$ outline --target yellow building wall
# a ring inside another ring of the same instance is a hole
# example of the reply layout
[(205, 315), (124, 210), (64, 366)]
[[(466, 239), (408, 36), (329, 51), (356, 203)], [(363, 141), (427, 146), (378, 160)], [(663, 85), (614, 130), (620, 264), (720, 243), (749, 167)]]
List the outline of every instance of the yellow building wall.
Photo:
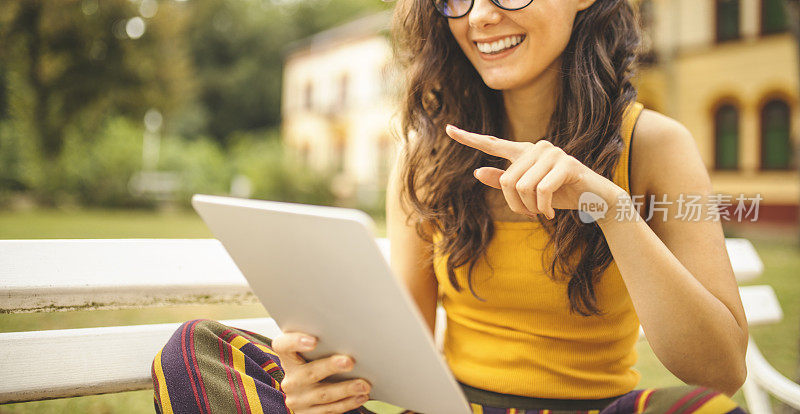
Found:
[[(387, 39), (380, 35), (368, 35), (345, 39), (321, 48), (310, 48), (298, 51), (288, 56), (284, 67), (282, 137), (287, 146), (293, 151), (304, 155), (309, 167), (332, 174), (334, 191), (342, 199), (356, 198), (376, 201), (385, 187), (386, 175), (385, 160), (393, 158), (394, 147), (383, 142), (393, 142), (392, 117), (397, 110), (388, 84), (390, 80), (386, 71), (391, 59), (391, 48)], [(312, 84), (312, 108), (305, 108), (307, 84)], [(345, 101), (341, 102), (342, 85), (341, 78), (347, 76)], [(341, 170), (335, 170), (340, 163)]]
[[(792, 112), (792, 125), (791, 138), (796, 149), (800, 142), (800, 106), (798, 102), (798, 79), (800, 71), (794, 38), (789, 33), (716, 45), (690, 47), (675, 54), (671, 61), (660, 61), (657, 65), (642, 69), (636, 82), (640, 95), (639, 100), (648, 107), (674, 118), (686, 126), (693, 134), (701, 154), (710, 172), (715, 191), (735, 195), (743, 193), (750, 197), (760, 193), (764, 199), (761, 204), (796, 205), (800, 199), (800, 175), (797, 171), (773, 172), (759, 171), (760, 149), (760, 114), (762, 106), (769, 98), (780, 97), (789, 104)], [(714, 170), (714, 110), (723, 99), (737, 104), (740, 112), (739, 172), (718, 172)]]

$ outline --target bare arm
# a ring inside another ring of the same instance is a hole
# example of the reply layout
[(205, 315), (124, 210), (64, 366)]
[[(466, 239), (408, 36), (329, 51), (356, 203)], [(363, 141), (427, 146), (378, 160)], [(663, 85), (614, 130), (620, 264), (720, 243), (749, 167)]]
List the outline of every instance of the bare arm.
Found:
[(414, 225), (416, 221), (400, 202), (400, 190), (402, 185), (400, 170), (401, 166), (399, 160), (395, 162), (388, 184), (386, 200), (387, 224), (387, 231), (390, 242), (391, 265), (393, 272), (403, 280), (430, 328), (432, 336), (434, 331), (437, 302), (438, 283), (435, 276), (431, 259), (427, 252), (429, 242), (419, 236)]
[[(638, 122), (634, 139), (632, 174), (658, 202), (666, 194), (667, 217), (657, 212), (649, 222), (606, 220), (601, 226), (633, 302), (650, 346), (666, 368), (686, 383), (708, 386), (732, 395), (742, 384), (746, 376), (744, 359), (747, 345), (748, 329), (737, 285), (725, 246), (724, 235), (719, 221), (705, 221), (707, 197), (712, 191), (710, 179), (691, 135), (682, 125), (660, 114), (645, 111)], [(676, 201), (681, 193), (703, 195), (701, 221), (675, 219), (678, 207)]]

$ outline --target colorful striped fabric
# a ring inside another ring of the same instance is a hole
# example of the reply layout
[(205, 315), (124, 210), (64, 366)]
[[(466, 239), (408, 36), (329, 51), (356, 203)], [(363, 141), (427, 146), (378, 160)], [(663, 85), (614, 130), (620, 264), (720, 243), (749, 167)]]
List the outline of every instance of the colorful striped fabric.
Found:
[(183, 323), (153, 361), (154, 397), (157, 411), (165, 414), (189, 412), (207, 413), (216, 412), (241, 413), (271, 413), (286, 412), (283, 393), (279, 390), (283, 375), (279, 360), (269, 347), (271, 341), (263, 336), (234, 329), (212, 321), (196, 320)]
[(671, 387), (642, 389), (634, 390), (619, 397), (606, 407), (602, 409), (577, 411), (537, 409), (527, 410), (484, 406), (477, 404), (471, 403), (473, 414), (640, 414), (746, 414), (745, 410), (738, 406), (735, 402), (725, 395), (712, 389), (705, 387), (683, 385)]
[[(154, 409), (159, 414), (182, 413), (238, 413), (295, 414), (285, 406), (285, 396), (279, 387), (284, 375), (279, 359), (271, 348), (271, 339), (255, 333), (227, 326), (213, 320), (193, 320), (182, 324), (167, 343), (156, 355), (151, 370), (154, 388)], [(725, 395), (708, 388), (688, 386), (635, 390), (621, 396), (601, 410), (579, 411), (547, 410), (528, 410), (471, 404), (473, 414), (631, 414), (635, 413), (660, 414), (742, 414), (747, 413)], [(363, 407), (345, 414), (375, 414)]]
[[(271, 339), (249, 331), (226, 326), (216, 321), (199, 319), (185, 322), (158, 353), (153, 361), (151, 371), (154, 388), (154, 405), (157, 413), (237, 413), (294, 414), (285, 406), (285, 396), (279, 387), (284, 375), (278, 356), (271, 348)], [(359, 414), (358, 410), (347, 414)]]

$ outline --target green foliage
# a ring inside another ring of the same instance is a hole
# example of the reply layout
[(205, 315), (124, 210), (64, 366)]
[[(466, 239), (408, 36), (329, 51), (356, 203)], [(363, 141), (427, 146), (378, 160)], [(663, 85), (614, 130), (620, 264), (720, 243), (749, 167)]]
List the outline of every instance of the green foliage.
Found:
[(255, 133), (240, 133), (232, 138), (231, 154), (235, 160), (237, 172), (247, 177), (252, 183), (253, 198), (281, 201), (323, 205), (330, 205), (334, 201), (329, 174), (321, 174), (303, 166), (293, 155), (287, 152), (276, 131), (272, 130), (261, 134)]
[(0, 67), (0, 121), (8, 116), (8, 90), (5, 72), (1, 64)]
[(281, 7), (281, 11), (290, 18), (296, 31), (295, 38), (304, 38), (342, 23), (362, 16), (391, 8), (394, 3), (380, 0), (311, 0), (293, 1), (289, 0)]
[[(281, 83), (284, 56), (293, 42), (361, 15), (388, 8), (388, 4), (377, 0), (311, 0), (284, 2), (225, 0), (206, 0), (193, 5), (191, 23), (186, 34), (196, 73), (200, 107), (188, 108), (188, 112), (181, 114), (183, 121), (199, 112), (214, 115), (206, 118), (205, 131), (222, 142), (234, 132), (241, 130), (253, 130), (277, 126), (280, 121)], [(198, 127), (196, 122), (182, 122), (182, 127)]]
[(143, 206), (151, 203), (132, 196), (128, 189), (129, 180), (141, 167), (143, 130), (137, 124), (122, 117), (114, 117), (105, 122), (91, 135), (85, 133), (83, 128), (73, 127), (64, 132), (63, 149), (55, 160), (48, 160), (38, 149), (37, 141), (28, 138), (33, 134), (27, 131), (25, 122), (0, 121), (0, 203), (7, 202), (13, 192), (26, 191), (36, 196), (39, 201), (51, 205), (77, 204), (115, 206)]
[(181, 185), (177, 195), (179, 201), (188, 205), (192, 194), (198, 193), (215, 194), (227, 194), (233, 171), (231, 163), (228, 157), (213, 139), (206, 137), (190, 140), (185, 139), (175, 136), (164, 138), (161, 147), (161, 154), (159, 162), (159, 170), (177, 172), (180, 177)]
[(142, 130), (133, 123), (120, 117), (107, 121), (101, 132), (95, 137), (85, 137), (76, 130), (72, 130), (67, 134), (63, 150), (57, 164), (47, 169), (49, 180), (38, 187), (40, 191), (45, 191), (59, 203), (78, 203), (91, 205), (124, 206), (141, 205), (146, 203), (132, 196), (128, 188), (131, 177), (142, 168)]
[(21, 140), (17, 139), (10, 122), (4, 122), (0, 121), (0, 199), (4, 192), (19, 191), (25, 188), (23, 174), (24, 162), (24, 152)]
[(15, 119), (0, 120), (0, 205), (7, 203), (13, 194), (37, 188), (43, 184), (46, 180), (43, 163), (37, 142), (29, 138), (34, 134), (30, 129), (30, 125)]
[[(281, 119), (281, 85), (284, 58), (296, 41), (359, 16), (392, 7), (378, 0), (214, 0), (183, 2), (156, 0), (156, 14), (142, 12), (142, 0), (4, 0), (0, 9), (0, 206), (17, 194), (26, 194), (47, 205), (76, 204), (96, 206), (149, 206), (155, 203), (129, 194), (129, 179), (142, 168), (142, 115), (153, 107), (165, 117), (159, 169), (179, 173), (182, 184), (176, 198), (185, 203), (193, 192), (227, 193), (232, 178), (241, 173), (251, 179), (255, 197), (278, 200), (327, 204), (333, 201), (328, 177), (304, 169), (282, 149), (276, 132)], [(144, 35), (129, 37), (125, 26), (134, 18), (145, 23)]]
[(4, 70), (12, 74), (6, 82), (21, 93), (10, 96), (8, 105), (18, 107), (16, 111), (25, 113), (24, 121), (29, 123), (44, 157), (51, 161), (58, 157), (65, 141), (65, 131), (77, 123), (79, 118), (92, 114), (97, 125), (109, 114), (118, 113), (139, 119), (146, 109), (156, 106), (166, 113), (182, 105), (187, 93), (186, 81), (190, 76), (180, 44), (180, 34), (185, 10), (163, 1), (157, 18), (146, 20), (146, 30), (143, 36), (134, 40), (125, 36), (125, 24), (137, 14), (137, 3), (125, 0), (95, 0), (73, 1), (49, 0), (5, 0), (0, 8), (0, 58)]
[[(25, 135), (10, 122), (0, 122), (0, 204), (8, 201), (11, 193), (25, 189), (33, 192), (39, 200), (51, 205), (73, 205), (127, 207), (153, 206), (153, 200), (145, 196), (134, 196), (130, 190), (131, 178), (142, 170), (142, 150), (144, 130), (140, 124), (119, 116), (109, 119), (92, 137), (81, 133), (82, 128), (71, 128), (65, 134), (64, 146), (59, 158), (52, 162), (46, 161), (36, 149), (32, 141), (23, 139)], [(179, 179), (179, 186), (173, 197), (177, 203), (187, 206), (194, 193), (228, 194), (232, 180), (237, 173), (245, 176), (252, 182), (253, 198), (316, 204), (332, 204), (334, 200), (328, 175), (315, 172), (305, 167), (285, 151), (275, 129), (264, 132), (238, 133), (232, 138), (235, 144), (227, 151), (213, 139), (208, 137), (188, 139), (177, 136), (164, 137), (161, 141), (158, 171), (175, 173)]]

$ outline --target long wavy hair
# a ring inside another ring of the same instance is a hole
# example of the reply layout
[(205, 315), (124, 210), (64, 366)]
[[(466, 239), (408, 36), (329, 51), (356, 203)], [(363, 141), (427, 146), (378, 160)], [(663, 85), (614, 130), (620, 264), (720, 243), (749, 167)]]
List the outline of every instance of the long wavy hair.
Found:
[[(403, 148), (400, 159), (401, 201), (418, 220), (414, 223), (420, 236), (432, 241), (432, 231), (442, 236), (433, 249), (447, 256), (446, 267), (449, 279), (455, 289), (462, 291), (453, 270), (468, 264), (467, 282), (471, 293), (479, 299), (472, 286), (472, 274), (477, 261), (485, 252), (495, 230), (486, 194), (488, 187), (472, 178), (472, 171), (483, 166), (505, 167), (506, 161), (459, 144), (445, 134), (445, 124), (451, 123), (467, 130), (507, 138), (505, 110), (501, 92), (487, 87), (451, 34), (446, 18), (437, 13), (430, 0), (399, 0), (393, 16), (392, 31), (395, 58), (405, 74), (400, 117)], [(620, 131), (624, 111), (636, 98), (637, 93), (631, 81), (640, 44), (640, 26), (630, 0), (597, 0), (594, 4), (577, 14), (569, 42), (561, 56), (560, 83), (555, 110), (548, 126), (547, 139), (604, 177), (611, 179), (624, 146)], [(570, 310), (584, 316), (603, 314), (597, 307), (594, 285), (613, 259), (604, 235), (596, 223), (585, 224), (580, 221), (577, 210), (557, 210), (554, 220), (537, 219), (549, 235), (548, 247), (555, 246), (552, 259), (543, 259), (548, 276), (555, 281), (567, 279)], [(574, 265), (568, 258), (579, 257)]]

